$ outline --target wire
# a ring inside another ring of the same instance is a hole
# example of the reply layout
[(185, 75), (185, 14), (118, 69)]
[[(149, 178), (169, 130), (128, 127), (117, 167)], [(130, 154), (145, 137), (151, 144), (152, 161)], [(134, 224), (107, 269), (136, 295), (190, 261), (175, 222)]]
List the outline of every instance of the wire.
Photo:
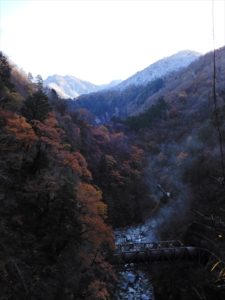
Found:
[(214, 0), (212, 0), (212, 27), (213, 47), (213, 94), (214, 108), (215, 122), (215, 126), (218, 133), (219, 142), (220, 150), (221, 167), (222, 169), (223, 183), (225, 183), (225, 173), (224, 156), (223, 143), (222, 134), (219, 122), (218, 109), (217, 97), (216, 90), (216, 59), (215, 40), (215, 19), (214, 4)]

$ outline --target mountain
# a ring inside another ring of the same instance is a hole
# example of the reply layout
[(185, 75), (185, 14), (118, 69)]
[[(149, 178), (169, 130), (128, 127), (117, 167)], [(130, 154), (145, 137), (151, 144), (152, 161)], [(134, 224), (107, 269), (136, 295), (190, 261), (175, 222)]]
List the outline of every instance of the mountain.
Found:
[[(224, 183), (225, 97), (225, 47), (201, 57), (186, 68), (156, 79), (143, 86), (130, 86), (122, 92), (110, 90), (89, 95), (94, 108), (99, 104), (99, 113), (109, 114), (117, 109), (125, 115), (141, 113), (126, 120), (106, 126), (97, 126), (88, 123), (88, 115), (83, 111), (71, 112), (66, 104), (80, 101), (61, 101), (52, 93), (51, 105), (52, 113), (48, 113), (42, 106), (47, 100), (41, 86), (32, 88), (26, 78), (10, 70), (6, 60), (0, 53), (0, 65), (4, 67), (0, 73), (0, 165), (0, 218), (4, 226), (0, 226), (2, 266), (1, 295), (6, 299), (32, 299), (49, 300), (59, 295), (58, 299), (108, 299), (117, 298), (115, 288), (118, 281), (109, 260), (114, 249), (112, 232), (108, 224), (116, 228), (125, 228), (121, 235), (122, 240), (128, 236), (129, 242), (144, 240), (155, 235), (158, 240), (180, 240), (183, 244), (205, 250), (211, 256), (198, 257), (198, 262), (191, 267), (189, 260), (170, 265), (169, 276), (165, 276), (166, 264), (150, 270), (156, 299), (187, 299), (224, 300), (225, 241), (224, 237), (225, 219)], [(139, 289), (139, 282), (133, 284), (132, 273), (129, 290)], [(33, 120), (27, 112), (33, 112)], [(143, 217), (148, 218), (143, 225)]]
[(128, 88), (133, 85), (136, 86), (142, 86), (146, 85), (157, 78), (161, 78), (170, 73), (178, 70), (187, 66), (192, 62), (197, 59), (200, 55), (199, 53), (188, 50), (186, 50), (160, 60), (141, 71), (138, 72), (124, 81), (118, 80), (114, 80), (107, 84), (100, 85), (96, 85), (87, 81), (82, 80), (73, 76), (68, 75), (64, 76), (58, 75), (52, 75), (48, 77), (44, 82), (45, 86), (55, 90), (60, 97), (66, 99), (73, 99), (79, 97), (80, 95), (93, 93), (94, 92), (105, 90), (118, 90), (122, 91)]
[(188, 50), (184, 50), (177, 53), (171, 56), (162, 59), (152, 64), (146, 68), (138, 72), (127, 79), (125, 80), (117, 86), (115, 87), (123, 90), (125, 89), (131, 85), (135, 85), (137, 86), (141, 85), (145, 85), (157, 78), (161, 78), (170, 73), (178, 70), (188, 66), (191, 63), (200, 57), (200, 53)]
[(47, 78), (44, 82), (45, 86), (55, 90), (59, 96), (60, 97), (66, 99), (70, 98), (73, 99), (83, 94), (88, 94), (99, 90), (108, 89), (113, 87), (121, 82), (120, 80), (115, 80), (107, 84), (101, 85), (96, 85), (91, 83), (87, 81), (82, 80), (70, 75), (65, 76), (57, 75), (53, 75), (48, 77)]
[[(162, 88), (155, 93), (146, 97), (142, 103), (133, 102), (128, 104), (127, 110), (130, 115), (136, 115), (146, 111), (162, 97), (172, 106), (177, 106), (184, 105), (184, 108), (188, 110), (187, 113), (189, 114), (194, 111), (201, 113), (200, 105), (207, 106), (207, 101), (212, 101), (212, 95), (211, 94), (213, 86), (212, 87), (213, 79), (213, 52), (209, 52), (192, 63), (188, 66), (174, 73), (168, 74), (164, 79), (164, 84)], [(216, 87), (219, 93), (223, 93), (223, 83), (225, 79), (225, 74), (223, 67), (225, 64), (225, 46), (215, 51), (216, 67)]]
[(163, 59), (151, 65), (147, 68), (137, 73), (113, 88), (106, 90), (93, 93), (86, 95), (81, 95), (73, 105), (82, 107), (87, 109), (97, 116), (98, 122), (107, 122), (113, 117), (118, 117), (123, 118), (132, 115), (134, 115), (146, 109), (145, 102), (156, 94), (165, 89), (166, 85), (170, 84), (170, 80), (167, 80), (168, 77), (181, 72), (193, 64), (199, 60), (200, 54), (187, 50)]
[(45, 86), (54, 89), (61, 98), (75, 98), (80, 95), (83, 94), (93, 92), (97, 90), (97, 86), (89, 82), (81, 80), (73, 76), (69, 76), (69, 75), (65, 76), (57, 75), (53, 75), (48, 77), (47, 78), (44, 82)]
[(116, 88), (122, 81), (123, 80), (112, 80), (110, 83), (101, 85), (99, 86), (98, 87), (99, 90), (110, 89), (114, 87)]
[[(185, 244), (189, 244), (199, 247), (204, 247), (222, 258), (221, 261), (225, 261), (225, 243), (224, 234), (219, 235), (224, 238), (218, 239), (217, 229), (220, 225), (210, 225), (210, 216), (225, 223), (224, 192), (224, 182), (225, 178), (224, 165), (225, 117), (225, 47), (206, 54), (186, 68), (174, 74), (171, 74), (164, 79), (164, 87), (149, 97), (142, 103), (134, 103), (133, 107), (129, 107), (129, 111), (135, 112), (136, 116), (130, 117), (124, 121), (127, 131), (134, 133), (134, 139), (148, 151), (148, 168), (146, 173), (150, 192), (155, 199), (159, 208), (153, 219), (161, 240), (170, 239), (175, 236)], [(187, 283), (194, 287), (195, 282), (202, 286), (207, 284), (198, 282), (198, 278), (204, 278), (200, 269), (193, 273), (188, 271), (184, 276), (183, 266), (172, 271), (169, 279), (164, 277), (164, 268), (156, 271), (153, 276), (155, 299), (167, 299), (164, 291), (171, 285), (170, 294), (172, 299), (185, 299), (188, 289), (187, 289), (183, 298), (182, 291), (187, 287)], [(224, 299), (224, 293), (222, 297), (216, 295), (216, 287), (204, 293), (207, 300)], [(193, 299), (196, 297), (189, 294), (188, 299)], [(174, 286), (178, 288), (173, 296)], [(148, 232), (153, 232), (150, 224)], [(142, 225), (140, 232), (144, 232)], [(210, 267), (209, 278), (212, 270)]]
[[(213, 94), (213, 71), (214, 65), (213, 51), (201, 57), (186, 68), (165, 77), (163, 87), (147, 97), (146, 97), (142, 103), (137, 101), (130, 102), (127, 106), (127, 110), (129, 113), (132, 126), (135, 127), (137, 123), (139, 128), (144, 128), (150, 124), (152, 125), (152, 120), (156, 121), (156, 115), (155, 111), (157, 107), (161, 109), (159, 106), (167, 107), (167, 115), (165, 115), (171, 119), (177, 119), (181, 116), (181, 121), (187, 124), (187, 119), (191, 120), (190, 125), (194, 118), (197, 123), (198, 118), (202, 121), (215, 107), (214, 101), (217, 102), (216, 106), (223, 106), (223, 100), (222, 99), (225, 95), (224, 87), (225, 75), (225, 47), (219, 49), (215, 51), (216, 69), (216, 93), (217, 99), (215, 100)], [(162, 106), (162, 101), (166, 106)]]

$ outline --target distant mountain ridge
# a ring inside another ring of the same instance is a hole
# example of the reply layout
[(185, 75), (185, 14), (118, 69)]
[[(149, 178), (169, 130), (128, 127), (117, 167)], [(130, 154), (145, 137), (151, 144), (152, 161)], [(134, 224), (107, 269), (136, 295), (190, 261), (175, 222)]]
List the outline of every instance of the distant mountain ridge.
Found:
[(97, 85), (70, 75), (63, 76), (61, 75), (54, 75), (48, 76), (44, 82), (45, 86), (55, 90), (60, 98), (67, 99), (74, 99), (80, 96), (80, 95), (93, 93), (98, 91), (111, 89), (112, 90), (118, 90), (122, 91), (128, 88), (133, 85), (136, 86), (144, 86), (158, 78), (161, 78), (172, 72), (174, 72), (186, 67), (191, 63), (200, 57), (201, 54), (193, 51), (188, 50), (184, 50), (170, 56), (162, 59), (152, 64), (146, 68), (140, 71), (123, 81), (121, 80), (112, 80), (109, 84)]
[(119, 80), (112, 80), (109, 84), (97, 85), (70, 75), (63, 76), (59, 75), (54, 75), (48, 76), (46, 80), (44, 80), (44, 85), (50, 88), (55, 90), (60, 97), (66, 99), (74, 99), (82, 95), (109, 89), (114, 90), (118, 90), (122, 91), (126, 89), (131, 85), (138, 86), (144, 86), (158, 78), (161, 78), (172, 72), (174, 72), (186, 67), (201, 56), (201, 54), (193, 51), (188, 50), (184, 50), (177, 53), (168, 57), (166, 57), (152, 64), (146, 68), (136, 73), (130, 77), (123, 81)]
[(45, 86), (54, 89), (61, 98), (75, 98), (80, 95), (83, 94), (93, 92), (97, 90), (97, 86), (87, 81), (81, 80), (73, 76), (68, 75), (64, 76), (58, 75), (51, 75), (53, 76), (49, 76), (44, 82)]
[(117, 89), (123, 90), (132, 85), (140, 86), (141, 85), (146, 85), (157, 78), (161, 78), (165, 76), (170, 73), (186, 67), (201, 56), (201, 54), (197, 52), (188, 50), (184, 50), (172, 55), (168, 57), (166, 57), (152, 64), (146, 68), (136, 73), (116, 86)]
[(46, 80), (44, 80), (44, 85), (56, 91), (60, 98), (68, 99), (68, 98), (72, 99), (76, 98), (80, 95), (85, 94), (87, 94), (101, 90), (110, 88), (115, 85), (119, 84), (122, 81), (118, 80), (114, 80), (108, 84), (100, 85), (96, 85), (87, 81), (82, 80), (76, 77), (69, 75), (64, 76), (58, 75), (50, 75), (52, 76), (48, 76)]
[(149, 103), (149, 99), (153, 99), (155, 95), (159, 95), (160, 91), (165, 89), (169, 83), (167, 78), (174, 76), (190, 67), (201, 59), (202, 56), (196, 52), (185, 50), (187, 51), (182, 51), (154, 63), (148, 67), (132, 76), (118, 85), (115, 86), (109, 90), (98, 91), (94, 93), (79, 96), (73, 105), (75, 107), (81, 107), (85, 108), (95, 115), (97, 122), (108, 122), (113, 117), (125, 118), (125, 117), (138, 114), (146, 109), (146, 103)]

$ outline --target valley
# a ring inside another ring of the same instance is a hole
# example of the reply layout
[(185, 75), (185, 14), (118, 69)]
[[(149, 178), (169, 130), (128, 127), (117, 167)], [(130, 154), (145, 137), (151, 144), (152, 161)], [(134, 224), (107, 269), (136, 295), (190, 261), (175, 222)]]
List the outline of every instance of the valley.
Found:
[[(189, 51), (184, 51), (161, 60), (121, 82), (113, 82), (111, 86), (98, 87), (73, 77), (53, 76), (44, 82), (40, 77), (33, 82), (8, 62), (4, 54), (0, 53), (0, 179), (1, 219), (0, 230), (1, 242), (0, 253), (2, 262), (0, 288), (5, 299), (15, 300), (60, 300), (81, 299), (106, 300), (110, 299), (199, 300), (223, 300), (225, 295), (225, 271), (211, 272), (225, 262), (225, 210), (224, 193), (225, 87), (225, 46), (205, 55)], [(126, 266), (118, 271), (109, 261), (119, 243), (136, 243), (166, 240), (179, 240), (185, 245), (207, 249), (219, 257), (210, 270), (195, 263), (190, 264), (176, 263), (137, 266), (131, 270), (126, 270)]]

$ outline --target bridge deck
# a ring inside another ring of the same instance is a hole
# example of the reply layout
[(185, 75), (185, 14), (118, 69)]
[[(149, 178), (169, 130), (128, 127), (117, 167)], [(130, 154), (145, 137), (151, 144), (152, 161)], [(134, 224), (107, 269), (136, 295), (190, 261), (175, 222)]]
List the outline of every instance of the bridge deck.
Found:
[(217, 282), (222, 282), (221, 286), (225, 289), (225, 263), (218, 258), (217, 256), (206, 249), (190, 246), (185, 246), (179, 241), (159, 241), (161, 242), (141, 243), (135, 243), (121, 244), (117, 246), (111, 259), (111, 263), (115, 265), (136, 264), (142, 264), (158, 262), (196, 262), (205, 265), (209, 271), (216, 273)]
[(115, 254), (116, 253), (130, 252), (145, 251), (149, 249), (155, 250), (154, 249), (174, 248), (182, 247), (183, 245), (181, 241), (177, 240), (171, 240), (167, 241), (163, 241), (144, 243), (124, 243), (117, 245), (116, 246)]
[(117, 245), (111, 260), (113, 264), (119, 264), (142, 263), (146, 263), (161, 262), (165, 261), (169, 262), (180, 261), (193, 261), (198, 262), (203, 264), (207, 263), (210, 259), (217, 260), (216, 256), (206, 249), (190, 246), (185, 246), (178, 240), (172, 240), (170, 241), (162, 241), (146, 243), (126, 243)]

